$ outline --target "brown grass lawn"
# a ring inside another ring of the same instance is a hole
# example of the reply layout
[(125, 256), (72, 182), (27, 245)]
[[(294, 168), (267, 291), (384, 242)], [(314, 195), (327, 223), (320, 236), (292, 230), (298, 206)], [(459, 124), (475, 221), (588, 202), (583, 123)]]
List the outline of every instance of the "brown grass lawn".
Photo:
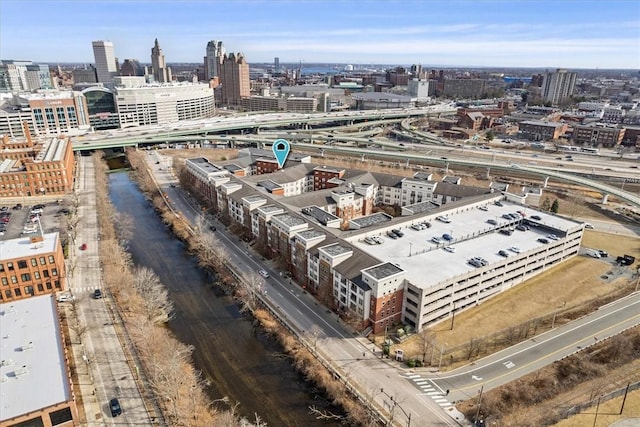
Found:
[[(637, 425), (640, 425), (640, 390), (635, 390), (627, 395), (622, 415), (607, 415), (610, 414), (618, 414), (622, 405), (623, 396), (618, 397), (606, 402), (604, 402), (599, 405), (595, 427), (608, 427), (614, 422), (623, 419), (637, 417)], [(593, 422), (595, 418), (596, 407), (594, 406), (584, 411), (584, 414), (575, 415), (556, 424), (555, 427), (573, 427), (594, 426)]]
[[(473, 337), (481, 337), (519, 324), (533, 318), (546, 315), (551, 316), (558, 308), (560, 313), (565, 302), (564, 311), (609, 293), (613, 289), (625, 283), (628, 279), (623, 277), (608, 283), (599, 277), (611, 270), (612, 265), (604, 261), (578, 256), (526, 282), (500, 294), (479, 306), (456, 315), (454, 321), (454, 330), (450, 330), (451, 318), (429, 328), (435, 332), (438, 347), (446, 343), (446, 349), (465, 344)], [(640, 257), (639, 240), (618, 235), (614, 241), (609, 234), (590, 232), (589, 245), (614, 252), (635, 253)], [(403, 349), (408, 357), (420, 355), (418, 338), (414, 337), (392, 348)], [(556, 325), (561, 324), (560, 316)]]
[(635, 238), (624, 236), (613, 235), (606, 233), (602, 233), (592, 230), (586, 230), (581, 244), (586, 247), (606, 250), (612, 256), (627, 254), (640, 258), (640, 238)]

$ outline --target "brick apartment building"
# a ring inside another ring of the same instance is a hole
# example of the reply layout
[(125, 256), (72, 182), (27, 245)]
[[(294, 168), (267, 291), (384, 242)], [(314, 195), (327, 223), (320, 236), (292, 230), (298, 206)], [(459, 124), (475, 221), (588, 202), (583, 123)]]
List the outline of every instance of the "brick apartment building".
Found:
[(609, 147), (613, 147), (621, 144), (625, 133), (625, 129), (612, 126), (580, 125), (575, 125), (573, 128), (573, 138), (575, 144), (583, 145)]
[(0, 302), (13, 301), (35, 296), (55, 293), (66, 288), (66, 270), (61, 242), (58, 232), (45, 234), (41, 237), (23, 237), (15, 239), (0, 241)]

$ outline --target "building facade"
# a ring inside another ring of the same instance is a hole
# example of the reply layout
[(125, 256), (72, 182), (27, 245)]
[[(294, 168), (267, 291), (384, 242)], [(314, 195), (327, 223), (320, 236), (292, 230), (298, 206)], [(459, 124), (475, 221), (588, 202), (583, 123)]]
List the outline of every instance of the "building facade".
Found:
[(222, 41), (211, 40), (207, 43), (206, 50), (206, 56), (204, 57), (205, 67), (205, 76), (207, 80), (220, 77), (220, 69), (224, 56), (225, 58), (226, 51), (223, 45)]
[(529, 140), (536, 141), (555, 140), (567, 131), (568, 127), (567, 125), (563, 123), (533, 120), (529, 121), (524, 121), (519, 124), (519, 132), (522, 137)]
[(75, 162), (70, 139), (65, 139), (56, 137), (43, 139), (35, 143), (27, 131), (26, 141), (22, 142), (11, 141), (5, 134), (1, 146), (3, 154), (0, 166), (0, 197), (29, 197), (47, 195), (63, 195), (73, 190)]
[(224, 55), (222, 62), (220, 71), (221, 95), (221, 100), (224, 105), (233, 106), (241, 106), (242, 99), (250, 96), (250, 89), (249, 66), (241, 52), (237, 54), (231, 53)]
[(596, 125), (575, 125), (573, 128), (573, 135), (574, 143), (584, 145), (596, 147), (598, 146), (607, 147), (613, 147), (621, 144), (625, 133), (625, 128), (618, 128), (614, 126)]
[(172, 81), (171, 72), (167, 67), (164, 55), (162, 50), (159, 45), (158, 39), (155, 39), (154, 45), (151, 51), (151, 59), (154, 81), (158, 83), (166, 83)]
[(0, 241), (0, 303), (19, 300), (36, 296), (56, 293), (66, 288), (66, 270), (62, 247), (58, 232), (45, 234), (41, 237), (29, 237)]
[(97, 82), (105, 84), (110, 84), (118, 71), (113, 42), (107, 41), (93, 41), (92, 44), (94, 54)]
[(116, 77), (115, 94), (119, 121), (122, 128), (147, 125), (172, 123), (182, 120), (188, 120), (212, 117), (215, 111), (214, 93), (208, 84), (184, 83), (145, 84), (143, 77)]
[(567, 100), (574, 92), (577, 75), (575, 72), (570, 72), (565, 69), (558, 69), (554, 72), (546, 72), (544, 75), (541, 94), (543, 99), (550, 102), (555, 105)]

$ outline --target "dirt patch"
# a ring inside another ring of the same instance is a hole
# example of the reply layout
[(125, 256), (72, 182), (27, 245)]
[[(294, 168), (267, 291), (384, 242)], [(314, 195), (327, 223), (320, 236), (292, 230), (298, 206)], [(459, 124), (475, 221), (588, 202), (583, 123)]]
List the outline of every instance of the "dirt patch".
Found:
[[(556, 427), (582, 427), (586, 425), (593, 426), (595, 420), (595, 427), (608, 427), (614, 422), (634, 417), (640, 417), (640, 390), (636, 390), (628, 394), (623, 406), (623, 396), (621, 396), (588, 408), (581, 413), (573, 416), (554, 425)], [(640, 418), (636, 418), (636, 422), (640, 424)], [(619, 414), (621, 408), (623, 409), (622, 414)], [(596, 408), (598, 414), (596, 419)]]
[(620, 236), (618, 235), (614, 237), (610, 234), (597, 232), (592, 230), (586, 230), (582, 242), (582, 246), (590, 248), (595, 248), (605, 250), (615, 259), (616, 256), (627, 254), (640, 258), (640, 239), (627, 236)]

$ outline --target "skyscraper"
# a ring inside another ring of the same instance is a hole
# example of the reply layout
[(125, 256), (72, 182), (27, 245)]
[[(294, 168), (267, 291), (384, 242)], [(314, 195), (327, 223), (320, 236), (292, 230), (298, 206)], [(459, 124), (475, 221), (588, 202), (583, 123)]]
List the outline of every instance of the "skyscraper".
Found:
[(274, 73), (278, 73), (280, 72), (280, 68), (279, 57), (274, 57)]
[(224, 55), (221, 68), (220, 78), (222, 89), (222, 103), (226, 105), (240, 105), (241, 99), (250, 96), (250, 89), (249, 66), (241, 52), (237, 54), (231, 53), (228, 55)]
[(212, 40), (207, 43), (205, 61), (205, 75), (207, 80), (209, 80), (216, 77), (220, 77), (220, 67), (224, 56), (226, 52), (224, 47), (221, 41)]
[(112, 82), (113, 76), (115, 76), (118, 70), (117, 69), (113, 43), (109, 41), (93, 41), (92, 43), (94, 54), (95, 63), (97, 78), (98, 82), (107, 84)]
[(160, 47), (157, 39), (155, 39), (154, 46), (151, 51), (151, 58), (153, 74), (155, 81), (161, 83), (169, 82), (171, 79), (171, 74), (166, 65), (164, 55)]
[(542, 96), (545, 101), (549, 101), (553, 104), (557, 104), (562, 102), (567, 99), (573, 94), (577, 75), (575, 72), (569, 72), (565, 69), (557, 69), (555, 73), (545, 72), (542, 85)]

